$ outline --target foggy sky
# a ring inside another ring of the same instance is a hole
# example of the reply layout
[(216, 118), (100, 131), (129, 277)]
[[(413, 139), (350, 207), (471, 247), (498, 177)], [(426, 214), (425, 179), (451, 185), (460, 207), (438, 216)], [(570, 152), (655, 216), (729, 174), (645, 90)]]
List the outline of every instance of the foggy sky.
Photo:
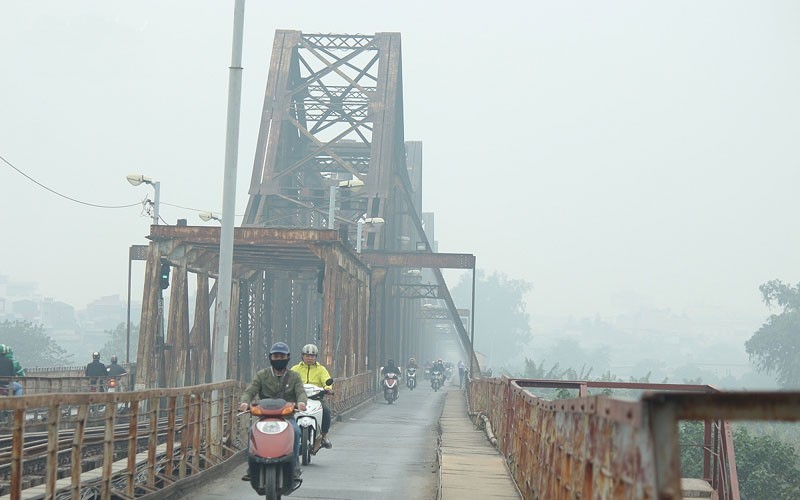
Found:
[[(710, 310), (765, 317), (757, 286), (771, 278), (800, 282), (797, 188), (800, 177), (800, 4), (792, 1), (622, 2), (349, 2), (346, 8), (326, 2), (279, 3), (249, 0), (246, 6), (237, 213), (243, 215), (275, 28), (338, 33), (402, 32), (405, 139), (423, 141), (423, 209), (435, 212), (439, 251), (475, 253), (479, 267), (533, 282), (527, 309), (535, 315), (616, 315), (643, 305), (681, 311)], [(0, 4), (0, 154), (36, 180), (69, 197), (100, 205), (127, 205), (153, 194), (148, 186), (131, 187), (124, 178), (128, 173), (142, 173), (161, 181), (162, 202), (205, 211), (221, 211), (228, 75), (234, 1), (64, 1), (6, 0)], [(128, 245), (146, 243), (150, 220), (136, 207), (116, 210), (86, 207), (52, 195), (0, 162), (0, 208), (3, 214), (0, 272), (16, 281), (39, 282), (39, 292), (82, 308), (100, 295), (126, 294)], [(161, 215), (172, 225), (179, 217), (201, 226), (196, 212), (162, 204)], [(140, 300), (144, 263), (135, 263), (134, 300)]]

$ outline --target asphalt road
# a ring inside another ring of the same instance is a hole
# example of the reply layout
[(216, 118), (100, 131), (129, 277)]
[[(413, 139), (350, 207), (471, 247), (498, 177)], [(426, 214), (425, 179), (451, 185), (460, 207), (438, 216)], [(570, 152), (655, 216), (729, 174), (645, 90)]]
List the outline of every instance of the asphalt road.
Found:
[[(427, 385), (421, 384), (415, 391), (402, 390), (399, 399), (389, 406), (382, 397), (364, 405), (333, 425), (329, 436), (334, 446), (330, 450), (322, 449), (304, 469), (302, 486), (286, 499), (351, 499), (356, 500), (382, 498), (409, 499), (435, 499), (438, 482), (436, 455), (438, 435), (438, 421), (441, 414), (446, 387), (436, 393)], [(219, 500), (225, 498), (252, 498), (258, 496), (248, 483), (240, 480), (247, 467), (244, 463), (227, 476), (205, 484), (189, 494), (194, 499)]]

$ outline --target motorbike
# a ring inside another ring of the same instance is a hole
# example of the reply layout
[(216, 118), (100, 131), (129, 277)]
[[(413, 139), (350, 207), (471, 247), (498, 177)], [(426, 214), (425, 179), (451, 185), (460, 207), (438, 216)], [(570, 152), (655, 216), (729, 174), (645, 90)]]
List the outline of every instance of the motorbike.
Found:
[(407, 369), (406, 374), (407, 378), (406, 379), (407, 387), (411, 390), (413, 390), (416, 386), (416, 368), (412, 367)]
[[(316, 454), (315, 444), (320, 435), (323, 415), (323, 410), (321, 401), (326, 393), (323, 388), (312, 384), (303, 384), (308, 398), (305, 411), (298, 411), (296, 415), (297, 422), (301, 432), (300, 451), (302, 465), (307, 465), (311, 463), (312, 456)], [(331, 385), (334, 381), (329, 378), (325, 385)]]
[(385, 374), (383, 382), (384, 396), (388, 404), (392, 404), (398, 397), (398, 393), (399, 389), (398, 384), (398, 374), (390, 372)]
[(443, 373), (439, 370), (433, 370), (431, 374), (431, 385), (435, 392), (438, 392), (438, 389), (442, 387), (443, 383)]
[(118, 381), (116, 377), (108, 377), (106, 381), (106, 392), (107, 392), (111, 393), (118, 392), (118, 385), (119, 385)]
[(247, 412), (258, 418), (253, 423), (249, 433), (248, 462), (251, 487), (260, 495), (264, 495), (267, 500), (280, 499), (282, 495), (288, 495), (301, 486), (302, 480), (294, 477), (295, 462), (294, 451), (294, 427), (287, 421), (295, 411), (294, 404), (281, 399), (263, 399), (253, 404)]

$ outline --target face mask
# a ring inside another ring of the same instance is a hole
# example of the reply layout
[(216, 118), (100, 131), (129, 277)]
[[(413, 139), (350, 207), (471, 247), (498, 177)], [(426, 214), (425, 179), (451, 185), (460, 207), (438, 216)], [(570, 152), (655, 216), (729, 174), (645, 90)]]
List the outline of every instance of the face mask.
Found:
[(285, 370), (289, 362), (289, 359), (275, 360), (270, 359), (270, 363), (273, 369), (277, 371), (280, 371)]

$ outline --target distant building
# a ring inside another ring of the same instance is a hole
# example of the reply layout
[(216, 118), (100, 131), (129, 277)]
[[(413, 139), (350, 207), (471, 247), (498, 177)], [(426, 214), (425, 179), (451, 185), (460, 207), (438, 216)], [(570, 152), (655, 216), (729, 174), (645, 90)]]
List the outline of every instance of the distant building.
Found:
[(49, 330), (74, 330), (79, 327), (76, 320), (74, 307), (61, 301), (56, 301), (51, 298), (46, 298), (41, 305), (41, 321), (45, 328)]
[[(82, 312), (82, 321), (87, 330), (113, 330), (121, 323), (126, 323), (127, 305), (118, 295), (110, 295), (99, 298), (88, 304), (86, 310)], [(138, 322), (133, 317), (131, 322)]]

